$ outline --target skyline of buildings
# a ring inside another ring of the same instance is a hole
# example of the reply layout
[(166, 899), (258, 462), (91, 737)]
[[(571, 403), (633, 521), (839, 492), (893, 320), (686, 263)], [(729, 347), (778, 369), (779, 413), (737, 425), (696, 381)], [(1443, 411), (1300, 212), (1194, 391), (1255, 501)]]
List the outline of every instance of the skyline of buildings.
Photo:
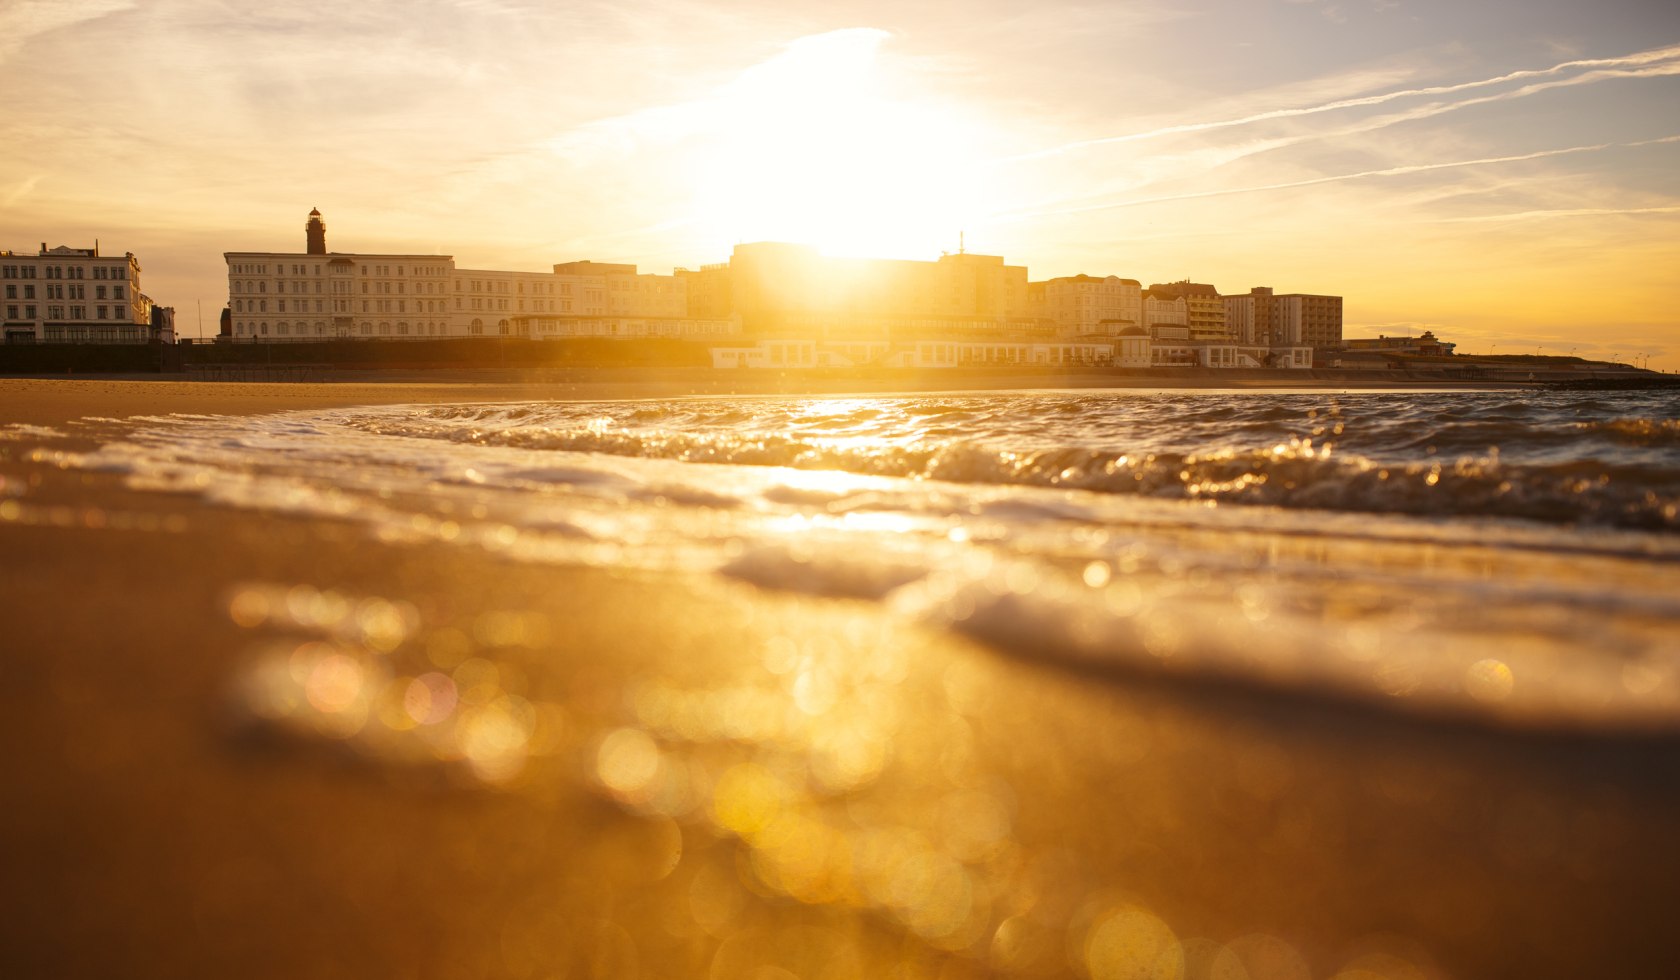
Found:
[[(771, 241), (737, 245), (726, 262), (673, 270), (669, 275), (640, 272), (633, 264), (574, 261), (555, 263), (548, 272), (458, 269), (453, 255), (328, 252), (324, 217), (313, 209), (305, 224), (305, 252), (224, 252), (230, 288), (224, 335), (237, 342), (290, 342), (341, 338), (393, 340), (475, 336), (580, 337), (761, 338), (847, 344), (848, 355), (830, 349), (831, 361), (881, 360), (894, 345), (912, 347), (918, 342), (1095, 342), (1106, 348), (1056, 349), (1041, 355), (1057, 362), (1068, 356), (1126, 362), (1258, 366), (1301, 362), (1288, 348), (1335, 345), (1341, 338), (1341, 297), (1297, 294), (1276, 297), (1265, 287), (1250, 291), (1244, 317), (1233, 316), (1215, 286), (1185, 281), (1144, 287), (1135, 279), (1081, 275), (1031, 281), (1026, 266), (960, 249), (932, 260), (832, 257), (809, 245)], [(768, 363), (804, 363), (816, 354), (790, 350), (779, 355), (764, 350)], [(941, 362), (1016, 356), (977, 350), (961, 356), (943, 348)], [(1152, 352), (1124, 352), (1121, 336), (1144, 337)], [(1261, 316), (1253, 316), (1254, 296), (1264, 296)]]
[[(288, 343), (342, 339), (402, 341), (454, 337), (660, 337), (704, 341), (734, 353), (714, 356), (714, 363), (789, 365), (1032, 363), (1108, 363), (1133, 366), (1310, 367), (1312, 350), (1340, 345), (1342, 297), (1253, 288), (1246, 294), (1222, 295), (1214, 285), (1183, 280), (1144, 287), (1138, 279), (1082, 274), (1031, 281), (1027, 266), (963, 249), (928, 260), (826, 256), (815, 246), (781, 241), (737, 244), (727, 261), (656, 275), (625, 263), (565, 260), (545, 272), (460, 268), (452, 254), (329, 252), (325, 217), (313, 208), (305, 221), (303, 251), (224, 251), (229, 294), (218, 339), (235, 342)], [(139, 261), (128, 252), (124, 286), (96, 283), (96, 298), (130, 296), (129, 307), (47, 304), (61, 289), (56, 282), (39, 290), (30, 278), (116, 277), (117, 269), (96, 249), (46, 248), (0, 268), (7, 285), (7, 343), (141, 342), (173, 338), (170, 313), (139, 292)], [(73, 299), (86, 294), (79, 282), (69, 287)], [(62, 268), (48, 259), (83, 260)]]

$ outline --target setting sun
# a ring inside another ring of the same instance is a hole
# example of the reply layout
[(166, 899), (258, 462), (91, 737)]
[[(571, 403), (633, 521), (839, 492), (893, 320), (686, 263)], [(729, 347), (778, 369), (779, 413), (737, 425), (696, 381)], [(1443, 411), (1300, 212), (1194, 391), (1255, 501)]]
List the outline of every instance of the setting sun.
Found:
[(693, 220), (702, 235), (722, 243), (779, 239), (813, 244), (829, 254), (919, 257), (954, 247), (966, 220), (972, 218), (979, 188), (975, 155), (983, 142), (982, 123), (963, 108), (939, 103), (906, 73), (883, 64), (879, 50), (891, 37), (881, 30), (855, 29), (803, 38), (774, 58), (740, 75), (708, 108), (710, 126), (694, 159)]

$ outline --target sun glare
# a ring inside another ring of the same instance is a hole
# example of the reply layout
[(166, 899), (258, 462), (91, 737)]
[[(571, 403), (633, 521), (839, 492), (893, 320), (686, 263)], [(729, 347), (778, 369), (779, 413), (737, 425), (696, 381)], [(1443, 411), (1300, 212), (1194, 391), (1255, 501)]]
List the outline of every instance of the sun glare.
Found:
[(810, 243), (833, 255), (920, 256), (953, 246), (979, 194), (973, 162), (982, 131), (976, 120), (918, 90), (914, 81), (885, 63), (880, 50), (890, 35), (873, 29), (855, 29), (802, 38), (780, 55), (739, 76), (720, 96), (718, 135), (696, 174), (696, 221), (722, 242), (777, 240)]

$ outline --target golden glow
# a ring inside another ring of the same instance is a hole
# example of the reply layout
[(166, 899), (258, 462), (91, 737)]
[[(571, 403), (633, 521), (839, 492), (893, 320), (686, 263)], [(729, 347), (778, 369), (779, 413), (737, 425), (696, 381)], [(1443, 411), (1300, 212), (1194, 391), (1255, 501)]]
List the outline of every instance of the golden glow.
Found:
[(977, 197), (975, 155), (985, 132), (969, 109), (939, 103), (903, 74), (890, 71), (877, 56), (887, 32), (859, 28), (806, 37), (788, 46), (782, 54), (743, 73), (704, 110), (716, 132), (700, 157), (692, 190), (693, 220), (706, 237), (719, 242), (775, 240), (809, 243), (832, 255), (925, 256), (954, 248)]

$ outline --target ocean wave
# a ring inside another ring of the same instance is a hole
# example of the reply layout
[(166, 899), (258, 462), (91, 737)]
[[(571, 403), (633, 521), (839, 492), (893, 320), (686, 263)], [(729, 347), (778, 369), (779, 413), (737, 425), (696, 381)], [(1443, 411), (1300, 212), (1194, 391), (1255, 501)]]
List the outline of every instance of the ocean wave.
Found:
[[(1633, 465), (1590, 458), (1550, 461), (1533, 446), (1561, 444), (1566, 437), (1553, 432), (1532, 435), (1534, 462), (1513, 462), (1494, 445), (1490, 455), (1445, 458), (1420, 445), (1406, 463), (1340, 451), (1345, 445), (1296, 436), (1264, 446), (1227, 447), (1195, 452), (1130, 452), (1076, 445), (1009, 448), (987, 439), (927, 439), (924, 431), (896, 445), (886, 436), (856, 437), (661, 428), (629, 428), (595, 421), (571, 428), (525, 421), (526, 415), (501, 416), (521, 421), (516, 425), (458, 424), (490, 422), (483, 412), (418, 419), (386, 415), (354, 420), (356, 428), (381, 434), (538, 451), (589, 453), (696, 463), (838, 471), (861, 475), (1005, 486), (1049, 487), (1160, 498), (1300, 509), (1437, 516), (1491, 516), (1649, 530), (1680, 529), (1680, 466)], [(1453, 440), (1451, 425), (1432, 438), (1450, 444), (1483, 445), (1485, 438)], [(1642, 427), (1627, 423), (1612, 431), (1668, 431), (1662, 426)], [(1508, 423), (1481, 422), (1476, 427), (1482, 432)]]

